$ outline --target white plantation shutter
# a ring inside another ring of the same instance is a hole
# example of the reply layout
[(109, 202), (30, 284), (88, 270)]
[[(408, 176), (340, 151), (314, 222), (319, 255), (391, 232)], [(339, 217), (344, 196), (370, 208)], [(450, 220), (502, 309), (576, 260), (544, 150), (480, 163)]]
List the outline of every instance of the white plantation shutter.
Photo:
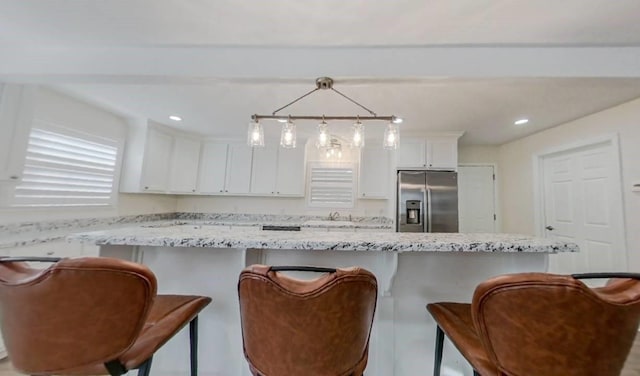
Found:
[(324, 166), (321, 164), (310, 164), (308, 205), (311, 207), (330, 207), (351, 208), (354, 204), (354, 192), (355, 182), (353, 165), (335, 167), (331, 166)]
[(14, 206), (103, 206), (113, 204), (115, 199), (114, 191), (118, 145), (116, 141), (61, 133), (43, 129), (33, 128), (30, 133), (22, 181), (15, 187)]

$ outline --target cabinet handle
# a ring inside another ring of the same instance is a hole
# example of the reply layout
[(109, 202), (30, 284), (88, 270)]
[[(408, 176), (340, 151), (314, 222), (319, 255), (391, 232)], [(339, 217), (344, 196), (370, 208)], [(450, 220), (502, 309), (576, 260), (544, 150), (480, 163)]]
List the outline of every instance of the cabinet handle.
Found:
[(277, 193), (278, 194), (280, 194), (279, 190)]
[(218, 191), (222, 193), (224, 191), (222, 190)]
[(226, 190), (224, 191), (228, 193), (228, 190)]
[(272, 191), (271, 194), (272, 194), (276, 193)]
[(10, 175), (10, 179), (14, 180), (18, 180), (19, 178), (19, 176), (15, 175), (11, 176)]
[(364, 193), (361, 195), (364, 197), (367, 195)]
[(150, 188), (147, 186), (145, 186), (144, 189), (147, 190)]
[(193, 188), (192, 192), (196, 192), (195, 188), (194, 190)]
[(47, 254), (45, 255), (49, 256), (54, 255), (54, 252), (53, 251), (49, 251), (45, 253)]

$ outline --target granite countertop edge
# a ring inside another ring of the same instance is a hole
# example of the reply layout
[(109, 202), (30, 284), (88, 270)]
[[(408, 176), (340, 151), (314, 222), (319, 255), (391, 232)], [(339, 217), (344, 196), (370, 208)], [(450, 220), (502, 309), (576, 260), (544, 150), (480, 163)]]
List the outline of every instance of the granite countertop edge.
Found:
[(318, 232), (278, 231), (263, 231), (254, 228), (238, 229), (201, 228), (196, 226), (146, 227), (138, 226), (134, 228), (124, 228), (119, 230), (90, 232), (74, 234), (67, 237), (67, 241), (88, 243), (98, 245), (127, 245), (132, 246), (254, 249), (346, 251), (429, 252), (476, 252), (499, 253), (546, 253), (577, 252), (578, 248), (576, 244), (516, 234), (407, 233), (385, 232), (322, 232), (320, 237)]

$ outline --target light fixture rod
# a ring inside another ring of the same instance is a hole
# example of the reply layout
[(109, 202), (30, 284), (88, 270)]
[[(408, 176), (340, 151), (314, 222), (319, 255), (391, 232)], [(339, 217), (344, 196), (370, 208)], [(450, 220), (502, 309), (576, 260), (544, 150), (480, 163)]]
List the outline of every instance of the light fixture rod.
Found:
[(332, 87), (331, 90), (335, 92), (348, 100), (353, 103), (365, 110), (375, 117), (377, 115), (374, 112), (362, 105), (356, 101), (352, 99), (346, 95), (337, 90)]
[(268, 120), (293, 120), (291, 121), (300, 120), (345, 120), (358, 121), (356, 120), (365, 121), (382, 121), (393, 122), (398, 118), (394, 115), (388, 116), (327, 116), (297, 116), (291, 115), (287, 116), (279, 115), (260, 115), (256, 114), (251, 117), (254, 121), (263, 119)]
[(288, 107), (306, 97), (319, 90), (321, 89), (317, 88), (316, 88), (301, 96), (289, 103), (279, 108), (272, 113), (272, 115), (275, 115), (280, 111)]

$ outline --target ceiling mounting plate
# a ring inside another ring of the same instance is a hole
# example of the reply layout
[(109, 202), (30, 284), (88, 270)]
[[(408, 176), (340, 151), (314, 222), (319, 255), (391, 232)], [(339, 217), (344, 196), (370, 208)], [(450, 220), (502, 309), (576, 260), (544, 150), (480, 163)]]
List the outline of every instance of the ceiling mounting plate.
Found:
[(332, 89), (333, 84), (334, 82), (332, 78), (328, 77), (320, 77), (316, 79), (316, 86), (318, 89), (322, 89), (324, 90), (328, 89)]

